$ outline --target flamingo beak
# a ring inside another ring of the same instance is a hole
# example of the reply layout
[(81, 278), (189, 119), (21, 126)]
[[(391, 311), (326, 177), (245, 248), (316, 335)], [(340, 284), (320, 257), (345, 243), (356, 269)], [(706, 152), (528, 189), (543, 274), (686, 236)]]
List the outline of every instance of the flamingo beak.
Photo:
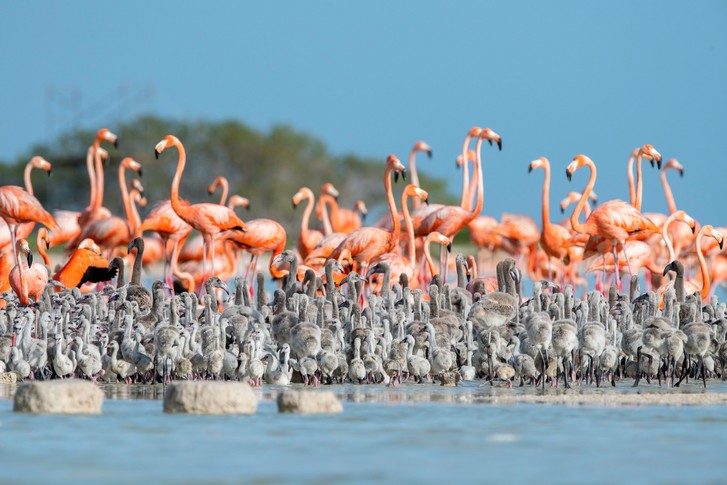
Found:
[[(140, 165), (137, 171), (137, 172), (139, 176), (139, 177), (143, 177), (143, 170)], [(142, 192), (143, 194), (143, 191)]]
[(431, 159), (433, 155), (433, 151), (430, 149), (428, 150), (427, 151), (427, 155), (429, 159)]
[(684, 169), (681, 169), (677, 172), (679, 172), (681, 178), (682, 177), (683, 179), (684, 173)]
[(452, 244), (451, 241), (446, 247), (447, 251), (450, 252), (451, 252), (451, 248)]
[(155, 158), (156, 159), (160, 158), (159, 157), (159, 151), (155, 148), (154, 152)]
[(112, 143), (115, 149), (116, 148), (117, 150), (118, 146), (118, 138), (116, 138)]
[(497, 141), (497, 143), (499, 151), (503, 150), (502, 149), (502, 142), (501, 138), (498, 138)]
[[(32, 253), (28, 253), (27, 258), (28, 268), (32, 267), (33, 261), (33, 257)], [(720, 245), (720, 250), (721, 248), (721, 243)]]
[(567, 169), (566, 170), (566, 176), (568, 181), (570, 182), (572, 178), (572, 176), (571, 172)]

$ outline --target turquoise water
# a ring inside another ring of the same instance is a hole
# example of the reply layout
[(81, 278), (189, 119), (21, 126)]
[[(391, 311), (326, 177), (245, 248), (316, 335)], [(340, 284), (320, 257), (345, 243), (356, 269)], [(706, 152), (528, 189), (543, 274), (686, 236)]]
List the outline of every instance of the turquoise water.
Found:
[[(723, 407), (605, 407), (523, 404), (503, 406), (476, 403), (476, 393), (493, 391), (476, 386), (452, 389), (429, 386), (404, 385), (404, 389), (392, 390), (377, 386), (336, 388), (344, 401), (344, 414), (324, 416), (277, 415), (273, 390), (263, 391), (256, 416), (198, 416), (164, 415), (159, 399), (107, 399), (100, 416), (15, 415), (10, 400), (0, 400), (0, 467), (2, 483), (97, 482), (119, 483), (145, 480), (151, 483), (209, 482), (283, 483), (442, 482), (533, 483), (712, 483), (725, 481), (721, 462), (727, 429), (727, 414)], [(130, 396), (149, 397), (155, 393), (147, 388)]]

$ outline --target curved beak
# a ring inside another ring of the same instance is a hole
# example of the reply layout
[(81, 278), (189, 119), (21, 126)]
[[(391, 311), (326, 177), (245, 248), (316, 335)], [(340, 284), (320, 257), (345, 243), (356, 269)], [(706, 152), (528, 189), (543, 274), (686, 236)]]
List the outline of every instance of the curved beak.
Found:
[(428, 158), (431, 159), (433, 155), (433, 151), (434, 150), (430, 149), (426, 151), (427, 153)]
[(567, 170), (569, 169), (566, 169), (566, 176), (568, 181), (570, 182), (572, 178), (572, 174)]
[(158, 159), (159, 157), (159, 152), (155, 147), (154, 151), (155, 159)]

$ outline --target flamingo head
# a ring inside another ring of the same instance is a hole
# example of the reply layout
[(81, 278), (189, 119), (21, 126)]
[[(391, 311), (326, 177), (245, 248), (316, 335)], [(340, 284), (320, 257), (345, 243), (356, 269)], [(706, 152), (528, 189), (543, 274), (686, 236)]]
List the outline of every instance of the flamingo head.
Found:
[(653, 168), (654, 162), (658, 163), (656, 167), (661, 168), (661, 164), (662, 158), (661, 154), (650, 144), (644, 144), (639, 151), (640, 155), (650, 161)]
[(404, 166), (398, 158), (394, 155), (389, 155), (387, 158), (387, 168), (394, 171), (394, 181), (397, 182), (399, 174), (401, 174), (403, 180), (406, 180), (406, 170)]
[(364, 201), (362, 200), (357, 200), (354, 207), (356, 211), (360, 213), (362, 221), (363, 220), (365, 220), (368, 213), (368, 210), (366, 205)]
[(691, 229), (694, 235), (696, 225), (696, 221), (691, 217), (683, 210), (678, 210), (674, 215), (676, 220), (683, 222), (689, 225)]
[(294, 209), (296, 208), (298, 204), (302, 201), (305, 196), (305, 195), (302, 189), (297, 192), (296, 192), (292, 198), (292, 205)]
[(133, 170), (139, 174), (139, 176), (142, 176), (142, 168), (141, 164), (137, 161), (130, 157), (125, 157), (121, 163), (124, 168)]
[(47, 229), (45, 227), (41, 227), (38, 231), (37, 236), (37, 246), (47, 251), (50, 247), (50, 241), (48, 235)]
[(166, 135), (161, 141), (156, 144), (155, 149), (155, 157), (157, 160), (159, 156), (165, 149), (174, 145), (179, 140), (175, 136), (171, 135)]
[(438, 232), (434, 231), (428, 235), (426, 239), (427, 241), (439, 243), (446, 246), (448, 252), (451, 252), (451, 241), (449, 238)]
[(226, 184), (226, 179), (221, 176), (217, 176), (211, 185), (208, 186), (208, 193), (210, 196), (213, 194), (217, 187), (220, 187)]
[(566, 208), (571, 204), (577, 202), (581, 197), (581, 193), (572, 191), (574, 192), (567, 193), (569, 194), (560, 202), (561, 213), (564, 213)]
[(96, 140), (100, 142), (101, 141), (107, 141), (113, 144), (114, 148), (118, 148), (118, 139), (117, 135), (116, 135), (106, 128), (103, 128), (97, 131)]
[(502, 141), (500, 135), (499, 135), (489, 128), (482, 129), (480, 134), (480, 138), (487, 140), (491, 146), (496, 143), (500, 152), (502, 149)]
[(705, 225), (700, 232), (702, 235), (712, 237), (717, 241), (721, 251), (723, 248), (723, 238), (722, 234), (715, 229), (712, 225)]
[(404, 188), (404, 193), (408, 197), (418, 197), (426, 203), (428, 204), (428, 193), (424, 190), (420, 188), (413, 184), (409, 184)]
[(33, 168), (41, 169), (46, 171), (49, 176), (51, 175), (52, 169), (51, 164), (47, 160), (40, 156), (34, 156), (30, 161)]
[(148, 202), (146, 197), (141, 192), (134, 188), (130, 191), (130, 197), (132, 201), (138, 204), (142, 208), (146, 207), (147, 203)]
[(684, 173), (684, 168), (680, 162), (676, 159), (669, 159), (663, 166), (661, 170), (664, 171), (668, 169), (672, 169), (677, 170), (680, 176), (683, 177)]
[(577, 169), (581, 168), (589, 163), (593, 164), (591, 159), (585, 155), (579, 153), (573, 160), (566, 169), (566, 176), (570, 182), (572, 175)]
[(321, 191), (321, 195), (327, 195), (332, 197), (336, 200), (338, 200), (339, 195), (340, 195), (338, 191), (332, 183), (328, 182), (322, 186)]
[(93, 239), (88, 238), (86, 239), (85, 239), (79, 244), (78, 249), (84, 249), (89, 250), (97, 254), (97, 255), (101, 255), (101, 251), (99, 247), (94, 241)]
[(236, 194), (231, 196), (228, 202), (228, 207), (232, 208), (236, 207), (241, 206), (250, 211), (250, 201), (246, 198)]
[(530, 164), (528, 169), (528, 173), (532, 172), (532, 170), (539, 168), (543, 168), (547, 166), (549, 166), (549, 160), (545, 157), (541, 157), (532, 161)]
[[(474, 150), (469, 149), (467, 152), (467, 160), (471, 162), (474, 162), (476, 157)], [(463, 159), (461, 155), (458, 155), (456, 159), (456, 168), (459, 169), (463, 164)]]
[(26, 255), (28, 267), (32, 266), (33, 259), (31, 251), (27, 240), (21, 238), (16, 241), (16, 248), (18, 253), (22, 253)]
[(144, 249), (144, 241), (142, 237), (135, 237), (129, 244), (127, 251), (130, 255), (132, 251), (135, 247), (137, 250), (137, 254), (141, 255), (143, 253)]
[(479, 137), (482, 130), (480, 127), (475, 126), (470, 129), (467, 136), (469, 138), (474, 138)]
[(426, 142), (422, 141), (418, 141), (414, 146), (412, 151), (415, 152), (422, 151), (427, 153), (428, 158), (432, 159), (432, 150), (431, 148)]
[(136, 190), (137, 191), (142, 195), (144, 194), (144, 188), (140, 180), (138, 179), (132, 179), (131, 186), (132, 190)]

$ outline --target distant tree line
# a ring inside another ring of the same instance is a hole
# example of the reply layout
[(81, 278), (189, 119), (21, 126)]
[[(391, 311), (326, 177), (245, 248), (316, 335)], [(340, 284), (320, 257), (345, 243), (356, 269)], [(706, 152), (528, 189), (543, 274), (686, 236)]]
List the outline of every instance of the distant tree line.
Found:
[[(155, 161), (152, 148), (166, 134), (176, 134), (184, 144), (187, 154), (187, 163), (180, 190), (181, 196), (192, 202), (206, 202), (218, 200), (219, 191), (211, 199), (206, 189), (217, 175), (225, 175), (230, 181), (230, 195), (239, 194), (251, 200), (250, 211), (239, 212), (243, 219), (263, 217), (275, 219), (284, 225), (289, 235), (288, 246), (293, 246), (298, 233), (302, 207), (295, 210), (291, 207), (291, 197), (301, 186), (309, 186), (317, 195), (323, 182), (332, 182), (340, 192), (339, 204), (350, 209), (357, 198), (365, 201), (373, 218), (383, 214), (386, 208), (382, 182), (385, 161), (348, 155), (332, 156), (322, 141), (287, 126), (275, 126), (267, 134), (251, 128), (239, 121), (178, 121), (151, 116), (143, 116), (131, 121), (105, 127), (119, 135), (119, 149), (109, 148), (110, 159), (105, 168), (105, 186), (104, 205), (117, 214), (123, 214), (118, 185), (117, 168), (122, 157), (131, 156), (143, 165), (143, 183), (149, 204), (146, 209), (141, 209), (142, 218), (158, 200), (169, 198), (170, 186), (176, 166), (176, 152)], [(88, 204), (89, 185), (86, 167), (86, 153), (96, 130), (78, 130), (63, 135), (51, 143), (33, 146), (27, 154), (14, 162), (0, 164), (0, 185), (22, 185), (23, 168), (32, 155), (41, 155), (53, 164), (52, 178), (36, 173), (33, 178), (36, 197), (51, 211), (58, 209), (81, 210)], [(430, 200), (442, 203), (454, 202), (444, 181), (420, 173), (420, 184), (430, 193)], [(398, 202), (403, 183), (399, 182), (395, 187)], [(406, 163), (407, 153), (396, 154)]]

